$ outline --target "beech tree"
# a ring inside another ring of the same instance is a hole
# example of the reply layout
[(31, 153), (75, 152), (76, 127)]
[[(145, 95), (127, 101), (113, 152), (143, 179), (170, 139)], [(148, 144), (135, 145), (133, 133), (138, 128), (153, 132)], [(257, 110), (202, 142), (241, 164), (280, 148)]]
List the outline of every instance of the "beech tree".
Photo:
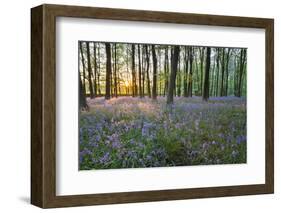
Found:
[(88, 78), (89, 85), (90, 97), (93, 98), (94, 98), (95, 95), (94, 92), (92, 78), (93, 74), (92, 71), (91, 60), (90, 53), (89, 42), (86, 42), (87, 54), (87, 58)]
[(190, 65), (189, 68), (188, 81), (187, 95), (188, 97), (192, 97), (192, 92), (193, 76), (193, 48), (191, 47), (189, 47), (189, 55), (188, 53), (189, 65)]
[(140, 45), (138, 45), (138, 62), (139, 66), (138, 64), (139, 76), (138, 75), (139, 79), (139, 95), (142, 99), (143, 96), (142, 91), (142, 74), (141, 59), (141, 54)]
[(111, 50), (110, 43), (105, 43), (106, 51), (106, 88), (105, 99), (110, 99), (111, 84), (110, 80), (111, 74)]
[(209, 81), (210, 65), (210, 60), (211, 48), (209, 47), (207, 47), (206, 56), (206, 61), (205, 72), (204, 83), (203, 100), (206, 101), (209, 99)]
[(153, 67), (153, 78), (152, 93), (152, 99), (154, 99), (154, 101), (157, 97), (157, 60), (156, 56), (155, 47), (156, 46), (152, 45), (152, 51)]
[(83, 90), (85, 93), (86, 89), (86, 82), (85, 84), (86, 80), (86, 69), (84, 55), (83, 50), (82, 43), (83, 42), (79, 41), (79, 47), (81, 59), (82, 64), (83, 76), (83, 80), (80, 81), (84, 82), (82, 84)]
[(81, 42), (78, 43), (79, 59), (79, 68), (82, 91), (85, 97), (95, 98), (97, 96), (104, 96), (107, 100), (112, 97), (127, 96), (138, 97), (142, 98), (147, 96), (155, 100), (160, 96), (167, 97), (167, 103), (173, 103), (173, 96), (184, 97), (201, 96), (205, 101), (211, 96), (226, 96), (233, 95), (240, 97), (246, 94), (247, 49), (243, 48), (235, 48), (182, 46), (143, 44), (133, 44), (101, 42)]
[(151, 99), (151, 92), (150, 83), (149, 70), (150, 60), (150, 56), (148, 48), (148, 45), (145, 45), (146, 59), (146, 67), (147, 65), (146, 69), (147, 83), (147, 87), (148, 95)]
[(180, 50), (179, 46), (174, 46), (171, 50), (171, 69), (169, 85), (167, 99), (167, 104), (169, 104), (173, 103), (173, 97), (175, 85), (175, 83), (177, 72), (178, 61)]
[(136, 77), (135, 62), (135, 46), (136, 45), (132, 44), (132, 95), (133, 97), (137, 96), (137, 90)]

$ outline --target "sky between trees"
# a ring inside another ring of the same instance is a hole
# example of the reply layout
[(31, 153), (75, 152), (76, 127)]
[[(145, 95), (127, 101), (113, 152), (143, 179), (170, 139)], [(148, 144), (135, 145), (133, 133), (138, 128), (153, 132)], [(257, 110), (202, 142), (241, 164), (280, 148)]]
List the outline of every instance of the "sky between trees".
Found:
[(247, 66), (247, 49), (242, 48), (209, 47), (164, 45), (115, 43), (97, 42), (79, 41), (79, 71), (80, 77), (79, 81), (80, 89), (79, 96), (80, 108), (87, 107), (86, 97), (93, 98), (103, 96), (107, 99), (120, 96), (147, 97), (157, 100), (157, 96), (163, 96), (167, 97), (167, 104), (173, 103), (174, 96), (182, 96), (186, 97), (201, 96), (203, 100), (207, 101), (210, 96), (227, 96), (234, 95), (238, 97), (246, 96)]

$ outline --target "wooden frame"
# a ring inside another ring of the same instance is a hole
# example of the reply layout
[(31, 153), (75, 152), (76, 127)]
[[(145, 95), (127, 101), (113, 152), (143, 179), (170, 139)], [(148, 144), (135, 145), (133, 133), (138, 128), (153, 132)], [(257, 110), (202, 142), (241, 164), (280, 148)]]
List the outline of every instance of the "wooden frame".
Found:
[[(274, 23), (273, 19), (207, 15), (161, 12), (118, 9), (101, 8), (70, 6), (53, 5), (42, 5), (31, 9), (31, 115), (31, 203), (42, 208), (73, 206), (139, 202), (211, 197), (244, 195), (274, 193)], [(55, 70), (56, 59), (55, 55), (56, 49), (55, 33), (56, 25), (56, 16), (103, 19), (137, 21), (189, 24), (203, 25), (260, 28), (265, 29), (266, 35), (266, 117), (266, 156), (266, 173), (265, 184), (236, 186), (199, 188), (133, 192), (80, 195), (56, 196), (56, 127), (56, 99)]]

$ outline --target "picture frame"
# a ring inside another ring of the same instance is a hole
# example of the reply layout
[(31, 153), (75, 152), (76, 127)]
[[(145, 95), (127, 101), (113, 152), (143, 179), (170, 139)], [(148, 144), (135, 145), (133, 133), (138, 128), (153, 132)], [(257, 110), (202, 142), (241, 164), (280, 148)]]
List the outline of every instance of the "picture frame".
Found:
[[(196, 14), (117, 9), (74, 6), (45, 4), (31, 9), (31, 203), (36, 206), (43, 208), (49, 208), (90, 205), (142, 202), (202, 198), (232, 196), (274, 193), (274, 19), (242, 17)], [(56, 107), (56, 17), (65, 17), (95, 19), (114, 20), (124, 21), (180, 24), (216, 26), (244, 28), (256, 28), (265, 30), (265, 129), (265, 184), (254, 184), (227, 186), (205, 187), (175, 189), (121, 192), (71, 195), (57, 196), (56, 191), (56, 115), (57, 117)]]

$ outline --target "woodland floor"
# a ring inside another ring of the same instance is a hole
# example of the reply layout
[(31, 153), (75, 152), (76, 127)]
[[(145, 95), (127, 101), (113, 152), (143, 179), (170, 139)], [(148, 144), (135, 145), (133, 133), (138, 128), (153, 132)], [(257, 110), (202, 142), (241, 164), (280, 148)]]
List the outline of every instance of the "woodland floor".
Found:
[(88, 100), (90, 107), (89, 112), (80, 112), (79, 147), (79, 170), (103, 169), (175, 166), (198, 165), (225, 164), (246, 163), (246, 98), (228, 97), (211, 97), (208, 102), (204, 102), (201, 97), (183, 98), (185, 97), (175, 97), (173, 106), (166, 106), (166, 98), (162, 97), (158, 97), (156, 102), (146, 98), (118, 97), (107, 101), (103, 98), (99, 98)]

